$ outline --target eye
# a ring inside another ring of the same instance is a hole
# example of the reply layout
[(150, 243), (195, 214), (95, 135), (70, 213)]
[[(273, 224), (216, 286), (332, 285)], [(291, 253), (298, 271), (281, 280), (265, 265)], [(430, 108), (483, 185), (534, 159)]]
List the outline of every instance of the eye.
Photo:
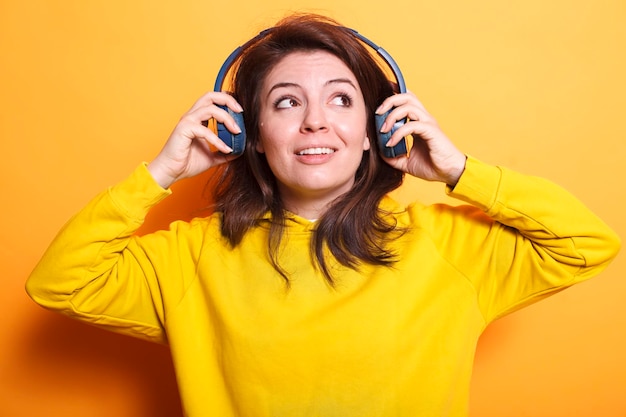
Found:
[(344, 107), (349, 107), (351, 106), (353, 101), (351, 96), (347, 94), (343, 93), (334, 97), (331, 101), (332, 104)]
[(292, 97), (279, 97), (274, 103), (274, 107), (280, 109), (292, 108), (297, 106), (300, 104)]

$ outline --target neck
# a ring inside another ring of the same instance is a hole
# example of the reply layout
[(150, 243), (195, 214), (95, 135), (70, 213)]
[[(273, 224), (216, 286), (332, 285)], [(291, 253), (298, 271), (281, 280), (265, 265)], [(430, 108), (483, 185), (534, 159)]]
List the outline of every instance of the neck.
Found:
[(284, 200), (285, 208), (289, 211), (303, 218), (308, 219), (317, 219), (321, 217), (325, 212), (330, 202), (324, 201), (302, 201), (300, 200), (292, 202), (288, 200)]
[(291, 212), (306, 219), (319, 219), (324, 214), (335, 199), (342, 194), (334, 195), (325, 194), (313, 195), (309, 194), (305, 196), (291, 192), (292, 193), (281, 193), (281, 198), (286, 209)]

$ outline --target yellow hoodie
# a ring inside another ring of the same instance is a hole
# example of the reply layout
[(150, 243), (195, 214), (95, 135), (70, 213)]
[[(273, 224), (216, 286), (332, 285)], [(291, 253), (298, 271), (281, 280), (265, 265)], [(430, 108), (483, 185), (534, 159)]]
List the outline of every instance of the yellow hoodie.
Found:
[(127, 179), (98, 196), (63, 228), (27, 281), (27, 292), (40, 305), (111, 330), (169, 344), (175, 365), (183, 406), (187, 416), (303, 417), (392, 416), (423, 417), (466, 416), (473, 357), (477, 339), (489, 321), (595, 275), (616, 255), (620, 245), (618, 237), (571, 195), (547, 181), (469, 159), (462, 178), (450, 194), (471, 204), (457, 207), (414, 204), (404, 208), (388, 198), (381, 203), (394, 213), (399, 225), (411, 231), (391, 243), (400, 260), (391, 268), (363, 265), (358, 272), (335, 264), (336, 288), (330, 288), (312, 261), (308, 245), (315, 224), (294, 215), (289, 218), (280, 263), (292, 277), (290, 290), (270, 264), (266, 251), (267, 225), (262, 222), (234, 249), (220, 236), (220, 215), (172, 224), (170, 230), (139, 237), (133, 235), (151, 208), (170, 193), (158, 187), (143, 164)]

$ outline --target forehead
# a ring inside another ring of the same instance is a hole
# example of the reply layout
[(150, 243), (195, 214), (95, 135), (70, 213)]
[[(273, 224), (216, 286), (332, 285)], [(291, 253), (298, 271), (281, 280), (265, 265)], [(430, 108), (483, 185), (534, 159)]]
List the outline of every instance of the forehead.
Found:
[(336, 78), (347, 78), (353, 81), (356, 86), (358, 83), (356, 77), (347, 65), (339, 58), (330, 52), (319, 50), (313, 51), (299, 51), (290, 53), (277, 62), (267, 75), (264, 84), (264, 89), (271, 88), (271, 85), (277, 82), (292, 82), (297, 83), (307, 80), (318, 79), (327, 81)]

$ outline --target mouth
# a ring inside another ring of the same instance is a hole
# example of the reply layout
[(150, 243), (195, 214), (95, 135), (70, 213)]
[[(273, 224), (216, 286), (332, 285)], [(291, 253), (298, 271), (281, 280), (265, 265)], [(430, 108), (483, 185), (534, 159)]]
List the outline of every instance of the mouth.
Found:
[(326, 155), (334, 153), (335, 151), (334, 149), (325, 147), (317, 147), (313, 148), (309, 148), (303, 149), (297, 152), (296, 154), (301, 156), (304, 155)]

